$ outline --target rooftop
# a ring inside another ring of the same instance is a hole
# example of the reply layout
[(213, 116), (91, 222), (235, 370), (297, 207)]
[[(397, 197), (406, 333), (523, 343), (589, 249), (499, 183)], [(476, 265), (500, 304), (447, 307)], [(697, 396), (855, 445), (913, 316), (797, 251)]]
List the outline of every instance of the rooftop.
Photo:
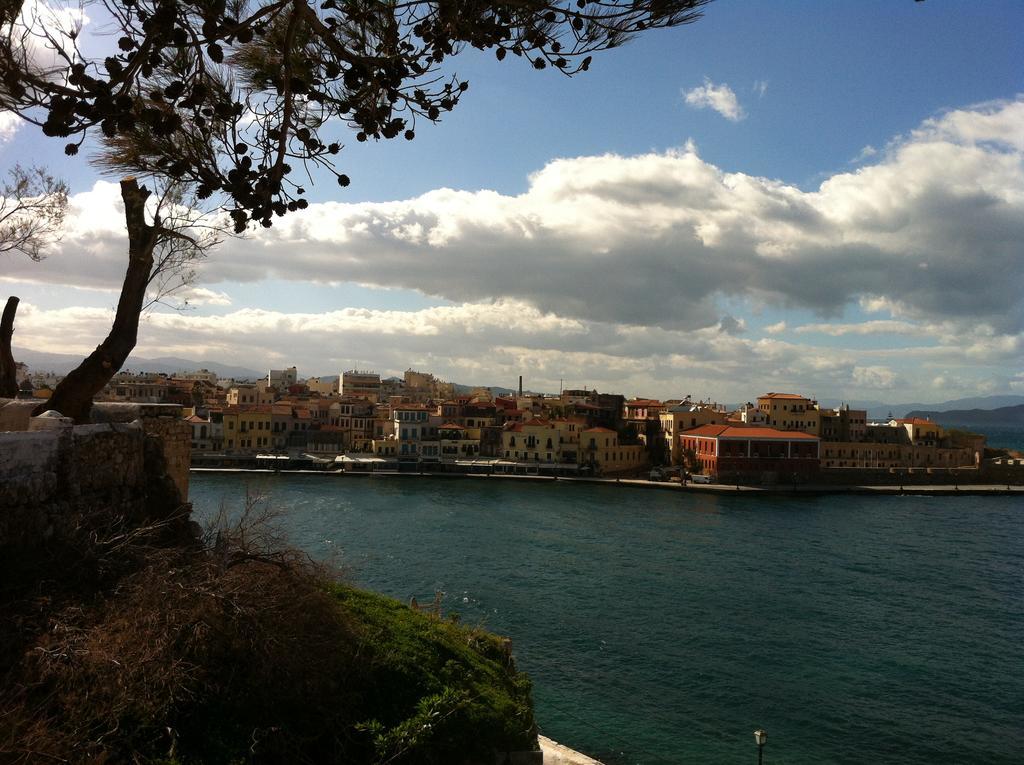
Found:
[(727, 439), (789, 440), (798, 440), (819, 441), (820, 439), (816, 436), (798, 431), (786, 431), (768, 427), (749, 426), (744, 427), (729, 425), (705, 425), (683, 431), (682, 436), (688, 436), (709, 437)]

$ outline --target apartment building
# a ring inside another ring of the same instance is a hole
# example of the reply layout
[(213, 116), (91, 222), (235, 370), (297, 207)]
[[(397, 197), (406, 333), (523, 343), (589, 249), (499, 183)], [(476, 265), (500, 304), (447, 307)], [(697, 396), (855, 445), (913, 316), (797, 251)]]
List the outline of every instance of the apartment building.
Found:
[(820, 412), (816, 401), (797, 394), (771, 392), (758, 397), (757, 401), (759, 410), (765, 415), (765, 421), (768, 426), (785, 430), (797, 430), (814, 435), (818, 434), (820, 430)]
[(601, 475), (606, 475), (639, 470), (647, 464), (646, 449), (643, 444), (629, 445), (620, 444), (618, 432), (608, 428), (598, 426), (584, 429), (579, 434), (578, 453), (581, 464), (589, 466)]
[(374, 372), (354, 370), (350, 370), (341, 373), (340, 382), (342, 397), (355, 397), (362, 398), (374, 403), (381, 401), (381, 379), (379, 374)]

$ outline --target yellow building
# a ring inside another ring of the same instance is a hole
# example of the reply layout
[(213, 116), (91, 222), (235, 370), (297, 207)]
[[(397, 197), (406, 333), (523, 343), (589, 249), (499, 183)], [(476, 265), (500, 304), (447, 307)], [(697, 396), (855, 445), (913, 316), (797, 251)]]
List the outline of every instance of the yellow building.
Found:
[(223, 411), (223, 442), (225, 450), (234, 451), (246, 451), (273, 448), (272, 413), (272, 406), (265, 406), (229, 407)]
[(889, 422), (906, 430), (910, 441), (914, 444), (935, 444), (943, 438), (944, 432), (941, 426), (931, 420), (920, 418), (911, 418), (907, 419), (899, 419)]
[(370, 450), (376, 457), (391, 458), (397, 455), (398, 442), (393, 438), (387, 437), (388, 438), (374, 439), (370, 441)]
[(603, 475), (639, 470), (646, 464), (646, 448), (642, 445), (619, 445), (618, 434), (613, 430), (601, 427), (592, 427), (581, 432), (580, 439), (580, 450), (581, 464), (588, 465)]
[(254, 405), (259, 403), (259, 392), (255, 384), (242, 384), (231, 386), (228, 390), (226, 396), (226, 401), (227, 405), (232, 407)]
[(462, 459), (474, 459), (480, 455), (480, 446), (479, 429), (468, 429), (455, 423), (446, 423), (438, 427), (440, 458), (442, 462), (452, 462)]
[(869, 442), (821, 442), (821, 466), (826, 469), (857, 468), (888, 468), (892, 469), (921, 468), (972, 468), (977, 466), (977, 451), (970, 447), (942, 447), (934, 445)]
[(552, 422), (558, 433), (558, 441), (562, 457), (562, 461), (568, 463), (579, 464), (579, 449), (580, 435), (587, 428), (586, 419), (577, 417), (571, 418), (557, 418)]
[(771, 392), (757, 398), (758, 408), (765, 416), (767, 425), (781, 430), (793, 430), (805, 432), (814, 435), (818, 435), (820, 431), (820, 415), (816, 401), (797, 394), (779, 393)]
[(509, 460), (554, 463), (563, 462), (558, 427), (543, 418), (534, 418), (525, 422), (508, 423), (502, 433), (502, 455)]

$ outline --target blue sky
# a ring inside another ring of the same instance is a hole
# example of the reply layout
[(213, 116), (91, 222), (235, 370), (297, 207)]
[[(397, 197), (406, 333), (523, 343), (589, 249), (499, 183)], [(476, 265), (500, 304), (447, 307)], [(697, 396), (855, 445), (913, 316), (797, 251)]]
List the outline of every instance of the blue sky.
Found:
[[(311, 194), (316, 213), (270, 234), (226, 243), (202, 270), (192, 312), (152, 316), (143, 327), (139, 354), (219, 358), (257, 368), (289, 362), (312, 375), (358, 366), (392, 373), (413, 365), (465, 383), (508, 384), (522, 371), (539, 388), (586, 384), (631, 395), (699, 393), (735, 400), (786, 387), (826, 397), (940, 400), (961, 395), (1024, 391), (1023, 304), (1005, 289), (1007, 280), (1024, 286), (1024, 245), (1012, 220), (1022, 202), (1020, 93), (1024, 92), (1024, 5), (1018, 2), (747, 2), (716, 0), (695, 25), (641, 35), (624, 47), (596, 56), (590, 72), (571, 79), (470, 49), (452, 67), (471, 85), (461, 105), (440, 124), (417, 126), (417, 140), (358, 144), (339, 127), (341, 166), (354, 182), (343, 193), (325, 178)], [(67, 177), (75, 192), (90, 192), (74, 229), (44, 264), (5, 263), (10, 290), (28, 303), (21, 339), (37, 350), (76, 352), (94, 347), (119, 280), (116, 198), (83, 159), (67, 160), (59, 146), (25, 126), (0, 145), (0, 166), (30, 157)], [(700, 89), (731, 101), (740, 113), (700, 106)], [(965, 188), (995, 202), (982, 220)], [(110, 208), (99, 234), (84, 224)], [(961, 215), (965, 226), (927, 238)], [(666, 173), (689, 191), (661, 188)], [(827, 236), (810, 220), (820, 214), (830, 221)], [(556, 209), (567, 194), (582, 195), (577, 205)], [(335, 225), (364, 233), (323, 233)]]

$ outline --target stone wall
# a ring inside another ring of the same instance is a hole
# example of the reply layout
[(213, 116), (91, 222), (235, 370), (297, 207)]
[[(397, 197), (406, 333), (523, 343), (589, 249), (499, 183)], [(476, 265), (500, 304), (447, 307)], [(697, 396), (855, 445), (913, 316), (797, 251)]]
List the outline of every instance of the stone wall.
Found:
[(985, 484), (1002, 482), (984, 469), (967, 467), (950, 469), (946, 468), (832, 468), (822, 469), (814, 479), (814, 483), (828, 485), (912, 486)]
[(121, 423), (140, 421), (146, 434), (159, 440), (162, 447), (166, 470), (182, 497), (187, 500), (188, 493), (191, 446), (191, 426), (182, 419), (180, 405), (156, 404), (95, 403), (91, 414), (94, 422)]
[(100, 512), (142, 523), (177, 519), (174, 523), (187, 523), (187, 514), (181, 514), (187, 500), (190, 427), (180, 418), (180, 407), (159, 405), (96, 405), (93, 418), (97, 422), (80, 426), (52, 411), (33, 418), (24, 402), (0, 399), (0, 502), (0, 549), (8, 545), (30, 545), (48, 540), (56, 534), (71, 535), (84, 514)]

